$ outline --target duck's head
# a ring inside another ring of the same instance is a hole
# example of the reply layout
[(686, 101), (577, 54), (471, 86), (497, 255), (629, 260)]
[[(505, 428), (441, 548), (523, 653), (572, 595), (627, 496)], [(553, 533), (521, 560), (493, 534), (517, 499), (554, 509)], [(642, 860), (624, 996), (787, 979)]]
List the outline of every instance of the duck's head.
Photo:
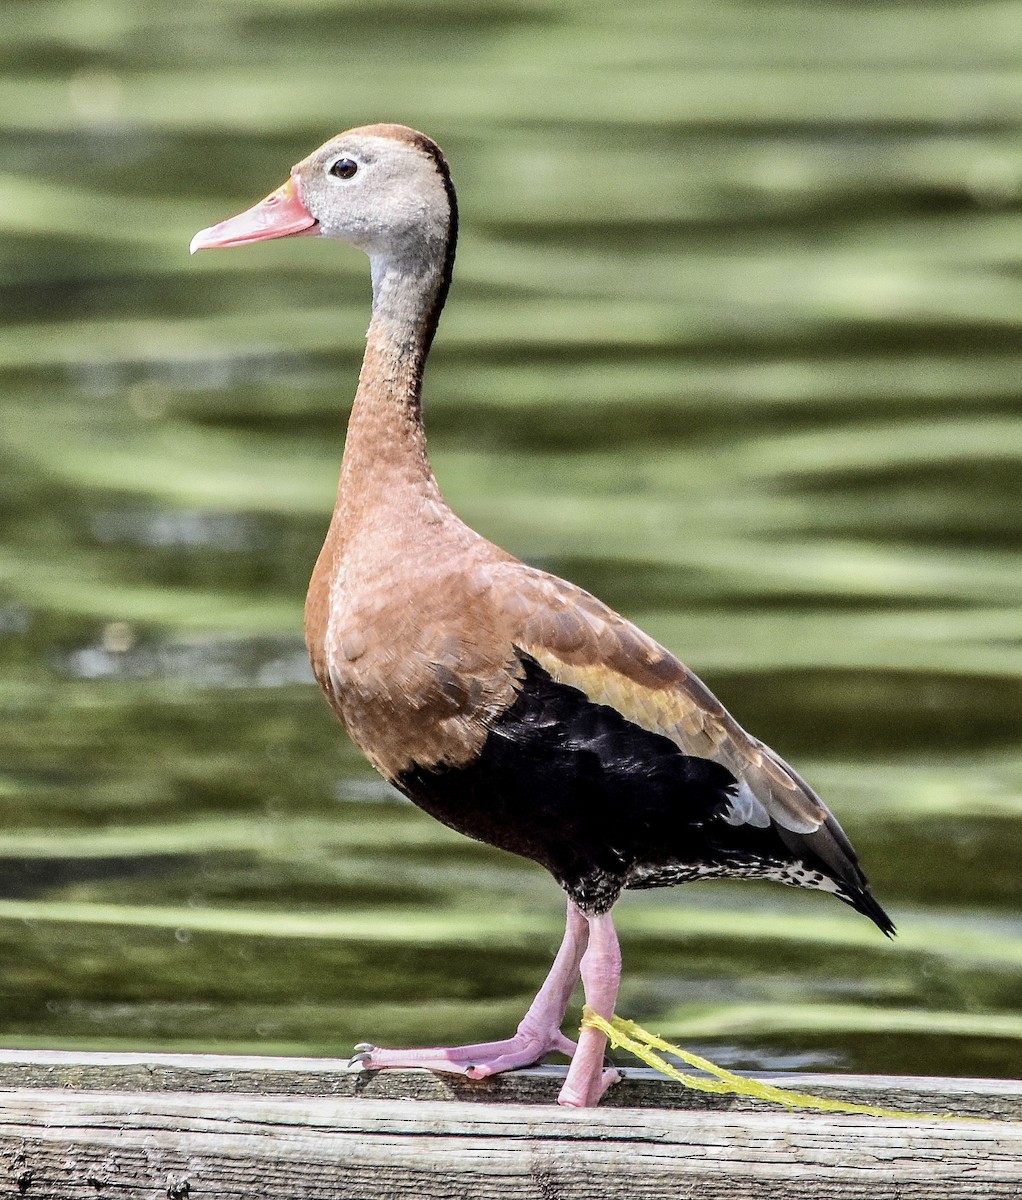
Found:
[(247, 211), (199, 232), (192, 240), (190, 250), (237, 246), (285, 236), (310, 234), (339, 239), (359, 247), (374, 259), (443, 259), (452, 251), (457, 219), (456, 202), (446, 162), (438, 146), (425, 135), (401, 125), (371, 125), (340, 133), (295, 166), (285, 184)]

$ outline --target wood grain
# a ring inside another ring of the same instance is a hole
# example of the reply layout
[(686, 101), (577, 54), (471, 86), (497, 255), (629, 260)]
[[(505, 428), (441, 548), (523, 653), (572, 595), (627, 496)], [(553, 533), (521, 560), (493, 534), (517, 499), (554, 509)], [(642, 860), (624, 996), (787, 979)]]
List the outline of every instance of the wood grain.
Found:
[[(346, 1059), (196, 1054), (22, 1050), (0, 1049), (0, 1090), (35, 1088), (145, 1092), (191, 1092), (438, 1101), (553, 1104), (565, 1075), (564, 1066), (538, 1066), (479, 1081), (418, 1070), (367, 1072), (349, 1068)], [(754, 1076), (772, 1083), (833, 1098), (927, 1113), (976, 1116), (1022, 1121), (1022, 1081), (911, 1076), (872, 1076), (814, 1073), (764, 1073)], [(647, 1068), (622, 1067), (623, 1081), (606, 1095), (600, 1107), (651, 1107), (673, 1109), (755, 1110), (774, 1111), (774, 1107), (749, 1098), (695, 1092)]]
[[(711, 1200), (869, 1197), (873, 1200), (939, 1200), (1018, 1196), (1022, 1191), (1022, 1125), (1003, 1120), (969, 1122), (888, 1120), (752, 1109), (748, 1102), (696, 1094), (636, 1069), (615, 1095), (616, 1104), (585, 1112), (520, 1101), (553, 1097), (564, 1069), (538, 1067), (492, 1083), (470, 1084), (413, 1071), (362, 1075), (329, 1060), (5, 1051), (0, 1054), (0, 1195), (63, 1198), (117, 1196), (118, 1200), (264, 1197), (363, 1200), (472, 1196), (473, 1200), (668, 1200), (694, 1197)], [(946, 1108), (1006, 1117), (1022, 1117), (1022, 1082), (798, 1075), (801, 1089), (931, 1111)], [(640, 1096), (661, 1102), (659, 1107), (634, 1107)]]

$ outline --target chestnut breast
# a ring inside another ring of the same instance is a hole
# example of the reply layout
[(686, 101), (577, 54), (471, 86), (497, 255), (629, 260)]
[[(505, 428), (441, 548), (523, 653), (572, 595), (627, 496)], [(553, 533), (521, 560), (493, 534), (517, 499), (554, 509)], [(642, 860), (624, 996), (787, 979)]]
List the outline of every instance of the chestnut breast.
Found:
[(469, 761), (482, 747), (493, 719), (512, 701), (518, 665), (510, 636), (502, 636), (502, 616), (487, 568), (489, 561), (506, 555), (464, 526), (447, 530), (448, 536), (402, 539), (400, 551), (377, 556), (365, 546), (335, 554), (328, 538), (311, 583), (306, 612), (306, 634), (317, 679), (354, 740), (378, 770), (391, 779), (414, 766), (459, 765)]

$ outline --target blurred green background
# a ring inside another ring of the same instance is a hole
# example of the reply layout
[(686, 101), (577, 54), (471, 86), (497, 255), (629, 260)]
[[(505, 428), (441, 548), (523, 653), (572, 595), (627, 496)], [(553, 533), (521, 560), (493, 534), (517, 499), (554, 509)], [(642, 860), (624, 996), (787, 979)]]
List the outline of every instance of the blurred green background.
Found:
[(265, 196), (297, 160), (341, 127), (385, 119), (419, 126), (445, 146), (459, 191), (464, 224), (455, 282), (427, 381), (427, 415), (437, 475), (458, 513), (527, 560), (568, 575), (642, 623), (702, 674), (742, 722), (793, 760), (834, 806), (902, 933), (894, 943), (828, 897), (765, 885), (709, 883), (627, 897), (619, 908), (626, 973), (619, 1011), (732, 1065), (1022, 1075), (1020, 468), (1022, 464), (1022, 4), (561, 0), (365, 3), (259, 0), (22, 0), (4, 7), (0, 83), (0, 590), (0, 1043), (17, 1046), (260, 1049), (344, 1054), (359, 1039), (397, 1044), (506, 1035), (545, 972), (563, 920), (558, 889), (538, 868), (460, 839), (395, 797), (349, 745), (311, 683), (299, 628), (304, 587), (327, 522), (369, 308), (367, 263), (350, 249), (303, 239), (187, 258), (190, 234)]

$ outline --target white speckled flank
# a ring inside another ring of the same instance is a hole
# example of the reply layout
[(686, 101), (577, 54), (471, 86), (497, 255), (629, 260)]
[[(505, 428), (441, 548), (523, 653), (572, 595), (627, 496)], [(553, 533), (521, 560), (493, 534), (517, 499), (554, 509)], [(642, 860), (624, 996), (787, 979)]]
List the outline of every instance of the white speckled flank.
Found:
[(642, 889), (673, 885), (702, 879), (715, 878), (767, 880), (791, 886), (825, 891), (839, 896), (841, 890), (834, 881), (801, 862), (789, 863), (776, 862), (744, 865), (733, 863), (680, 863), (645, 867), (638, 865), (632, 868), (625, 884), (626, 889)]

